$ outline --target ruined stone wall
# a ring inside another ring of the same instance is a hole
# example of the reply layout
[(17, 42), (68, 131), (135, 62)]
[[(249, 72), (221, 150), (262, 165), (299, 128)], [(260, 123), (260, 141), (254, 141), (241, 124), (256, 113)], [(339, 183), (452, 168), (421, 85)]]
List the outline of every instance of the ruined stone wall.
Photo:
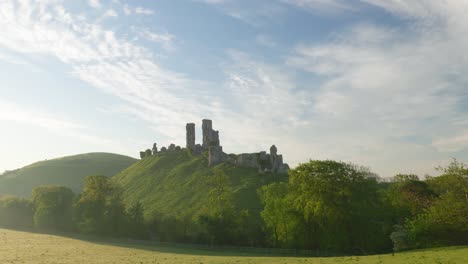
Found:
[(257, 153), (244, 153), (238, 155), (236, 164), (237, 166), (246, 167), (257, 168), (258, 166), (258, 157)]
[[(277, 154), (277, 149), (275, 145), (271, 146), (269, 155), (266, 151), (255, 153), (246, 153), (237, 155), (224, 153), (219, 138), (219, 131), (213, 130), (213, 124), (211, 120), (203, 119), (202, 122), (202, 145), (196, 144), (195, 127), (195, 123), (186, 123), (186, 143), (187, 149), (191, 151), (192, 154), (199, 155), (206, 151), (208, 152), (208, 165), (213, 166), (225, 162), (238, 166), (258, 169), (259, 172), (286, 173), (289, 169), (288, 164), (283, 163), (283, 156)], [(159, 152), (155, 142), (152, 150), (148, 150), (140, 152), (140, 157), (142, 158), (154, 155), (158, 155), (170, 152), (182, 151), (181, 147), (171, 143), (167, 148), (163, 146)]]
[(220, 146), (211, 146), (210, 148), (209, 146), (208, 166), (210, 166), (211, 167), (219, 164), (225, 161), (227, 157), (227, 154), (224, 153), (222, 147)]
[(277, 154), (277, 149), (274, 144), (270, 149), (270, 154), (268, 154), (264, 151), (257, 153), (246, 153), (237, 155), (237, 158), (235, 162), (235, 165), (243, 167), (248, 167), (257, 169), (261, 172), (285, 173), (289, 170), (289, 166), (283, 163), (283, 156)]

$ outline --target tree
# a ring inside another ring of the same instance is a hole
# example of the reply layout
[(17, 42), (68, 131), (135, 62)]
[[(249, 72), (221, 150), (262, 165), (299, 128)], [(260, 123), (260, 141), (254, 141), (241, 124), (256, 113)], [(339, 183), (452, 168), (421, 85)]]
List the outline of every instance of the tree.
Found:
[(148, 232), (144, 219), (144, 209), (142, 203), (138, 201), (130, 207), (127, 211), (127, 213), (129, 221), (128, 223), (131, 237), (140, 239), (149, 237), (148, 236)]
[(237, 237), (237, 241), (239, 245), (253, 247), (264, 246), (265, 244), (266, 233), (263, 227), (262, 217), (257, 212), (252, 210), (244, 209), (237, 213), (237, 225), (236, 229)]
[(439, 177), (430, 177), (427, 181), (429, 186), (436, 192), (437, 196), (428, 207), (415, 217), (407, 222), (406, 227), (408, 231), (408, 236), (414, 247), (446, 246), (453, 245), (464, 245), (468, 243), (468, 170), (467, 165), (454, 160), (448, 166), (439, 168), (442, 173)]
[(440, 167), (437, 169), (443, 173), (439, 177), (433, 178), (429, 177), (428, 182), (432, 189), (439, 194), (452, 193), (457, 197), (462, 200), (468, 203), (468, 166), (454, 159), (447, 167)]
[(420, 213), (431, 205), (436, 196), (430, 187), (426, 182), (420, 181), (416, 175), (408, 174), (397, 174), (394, 178), (393, 182), (388, 192), (388, 197), (395, 211), (398, 224), (403, 224), (404, 220), (409, 217), (414, 216)]
[(114, 236), (122, 236), (125, 232), (125, 225), (126, 219), (125, 208), (119, 188), (111, 182), (110, 178), (103, 176), (89, 176), (85, 178), (85, 186), (79, 200), (75, 205), (78, 225), (80, 232)]
[(437, 246), (468, 245), (468, 205), (464, 200), (460, 200), (457, 196), (452, 193), (447, 193), (440, 196), (432, 205), (406, 224), (409, 238), (415, 248), (420, 248)]
[(0, 197), (0, 226), (10, 228), (16, 228), (33, 227), (33, 216), (34, 212), (32, 204), (27, 199), (11, 196)]
[(272, 240), (272, 244), (275, 248), (281, 245), (291, 245), (294, 240), (294, 229), (297, 224), (297, 217), (294, 213), (287, 198), (288, 190), (288, 184), (283, 182), (279, 183), (274, 183), (261, 187), (258, 191), (259, 196), (261, 201), (264, 205), (264, 209), (261, 213), (261, 216), (270, 234)]
[(235, 244), (235, 240), (236, 234), (235, 230), (237, 225), (232, 195), (232, 191), (229, 179), (222, 169), (218, 169), (213, 172), (215, 173), (208, 179), (208, 184), (211, 188), (211, 189), (208, 195), (208, 204), (210, 213), (201, 215), (198, 220), (201, 225), (205, 230), (209, 238), (210, 243), (229, 244)]
[(71, 189), (63, 186), (40, 186), (33, 189), (31, 199), (34, 209), (34, 226), (43, 229), (64, 230), (71, 230), (73, 226), (72, 221), (72, 207), (74, 195)]
[(210, 208), (212, 208), (212, 213), (222, 219), (225, 215), (231, 213), (234, 208), (233, 202), (232, 191), (229, 179), (226, 174), (222, 170), (218, 169), (214, 173), (212, 177), (208, 179), (208, 184), (212, 187), (209, 193), (209, 200)]
[(304, 247), (309, 248), (319, 248), (362, 253), (372, 252), (377, 250), (385, 244), (387, 239), (383, 239), (383, 220), (376, 216), (380, 205), (376, 178), (370, 173), (368, 169), (351, 164), (329, 160), (323, 161), (317, 160), (302, 164), (290, 171), (289, 192), (292, 207), (302, 214), (304, 225)]

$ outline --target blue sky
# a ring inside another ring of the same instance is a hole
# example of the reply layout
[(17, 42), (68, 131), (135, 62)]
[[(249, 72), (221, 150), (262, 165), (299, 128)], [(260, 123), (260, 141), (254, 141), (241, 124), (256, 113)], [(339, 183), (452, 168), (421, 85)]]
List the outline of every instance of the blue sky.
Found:
[(220, 130), (221, 143), (227, 153), (265, 151), (274, 143), (292, 166), (310, 159), (336, 159), (364, 165), (384, 177), (400, 173), (433, 174), (435, 166), (446, 164), (452, 157), (465, 161), (468, 156), (468, 110), (466, 106), (468, 77), (468, 19), (464, 13), (468, 8), (468, 2), (457, 0), (436, 1), (428, 0), (244, 0), (129, 1), (117, 0), (62, 1), (58, 0), (2, 0), (0, 4), (0, 130), (3, 134), (0, 138), (0, 171), (14, 169), (39, 160), (86, 152), (113, 152), (134, 156), (155, 142), (162, 146), (171, 143), (185, 145), (185, 122), (196, 122), (199, 130), (203, 118), (213, 119), (215, 129)]

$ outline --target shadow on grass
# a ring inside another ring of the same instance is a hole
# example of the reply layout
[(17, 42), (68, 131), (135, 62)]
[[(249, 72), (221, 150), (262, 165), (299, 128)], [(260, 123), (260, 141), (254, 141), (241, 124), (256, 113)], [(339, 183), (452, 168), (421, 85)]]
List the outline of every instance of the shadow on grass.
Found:
[(344, 256), (341, 254), (332, 254), (332, 252), (326, 251), (299, 250), (289, 249), (267, 248), (259, 248), (223, 246), (215, 246), (192, 244), (168, 243), (146, 240), (139, 240), (112, 238), (80, 234), (76, 233), (43, 231), (34, 229), (5, 229), (8, 230), (37, 234), (55, 236), (87, 242), (99, 245), (112, 246), (163, 253), (182, 254), (186, 255), (209, 256), (238, 257), (331, 257)]

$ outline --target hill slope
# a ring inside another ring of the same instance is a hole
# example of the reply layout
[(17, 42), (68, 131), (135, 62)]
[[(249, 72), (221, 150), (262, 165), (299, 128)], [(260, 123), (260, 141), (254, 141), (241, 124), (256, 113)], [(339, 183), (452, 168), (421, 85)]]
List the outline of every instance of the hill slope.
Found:
[(38, 162), (14, 171), (8, 172), (0, 176), (0, 194), (8, 194), (22, 196), (26, 197), (30, 195), (32, 189), (39, 185), (61, 185), (66, 186), (72, 189), (76, 192), (80, 192), (82, 189), (84, 176), (95, 175), (100, 174), (108, 176), (113, 176), (134, 163), (136, 159), (122, 155), (107, 153), (89, 153)]
[(196, 215), (207, 209), (209, 193), (212, 188), (208, 183), (209, 177), (213, 175), (216, 169), (221, 169), (228, 177), (233, 191), (234, 201), (237, 207), (257, 211), (261, 208), (256, 191), (258, 187), (273, 181), (284, 180), (285, 176), (265, 174), (260, 174), (253, 168), (242, 168), (226, 164), (220, 164), (212, 168), (208, 168), (206, 158), (202, 156), (193, 156), (186, 151), (182, 151), (156, 156), (152, 156), (137, 162), (113, 178), (123, 187), (125, 200), (130, 203), (139, 201), (144, 205), (146, 217), (150, 218), (158, 214), (162, 214), (166, 216)]

